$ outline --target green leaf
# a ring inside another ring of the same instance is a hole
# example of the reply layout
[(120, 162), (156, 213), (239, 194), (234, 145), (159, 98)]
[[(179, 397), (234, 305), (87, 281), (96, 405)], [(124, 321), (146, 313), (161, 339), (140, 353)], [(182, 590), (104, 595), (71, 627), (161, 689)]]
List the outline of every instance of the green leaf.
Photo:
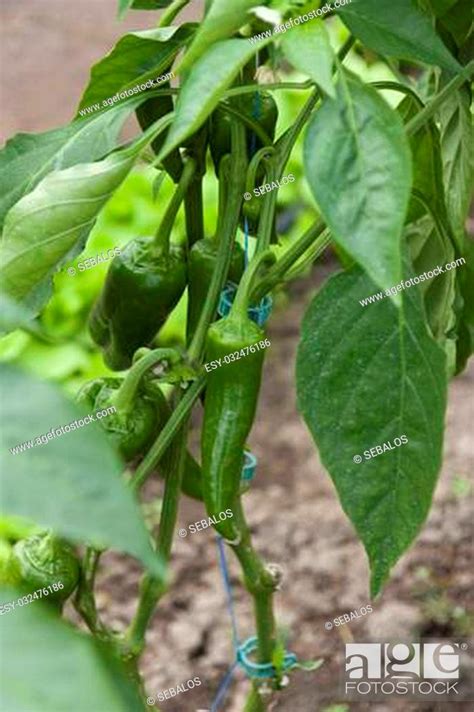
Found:
[(117, 106), (88, 120), (75, 121), (66, 126), (39, 134), (18, 134), (8, 141), (5, 147), (0, 153), (0, 226), (2, 226), (6, 213), (21, 197), (32, 190), (45, 175), (53, 170), (62, 170), (78, 163), (91, 162), (104, 156), (116, 147), (118, 135), (126, 118), (133, 110), (136, 104), (129, 103), (125, 106)]
[[(110, 648), (95, 642), (91, 637), (77, 631), (51, 611), (45, 602), (35, 601), (25, 606), (15, 605), (14, 610), (8, 609), (2, 617), (2, 646), (4, 653), (2, 657), (2, 683), (0, 695), (0, 709), (18, 712), (57, 712), (65, 710), (69, 712), (82, 712), (92, 710), (123, 712), (144, 710), (144, 705), (136, 689), (126, 675), (124, 668), (114, 656)], [(8, 587), (0, 592), (0, 605), (17, 601), (25, 592)]]
[(441, 26), (448, 30), (451, 35), (454, 39), (458, 47), (462, 47), (473, 30), (472, 0), (458, 0), (458, 2), (452, 3), (448, 11), (439, 15)]
[(0, 274), (5, 292), (18, 301), (24, 301), (38, 310), (47, 298), (45, 287), (58, 265), (78, 246), (83, 247), (90, 231), (101, 209), (129, 172), (137, 156), (137, 150), (128, 148), (111, 154), (101, 162), (80, 164), (47, 175), (32, 192), (22, 198), (8, 213), (5, 221), (3, 241), (0, 247)]
[(334, 55), (324, 23), (320, 19), (295, 27), (283, 35), (282, 42), (283, 51), (289, 62), (298, 70), (308, 75), (325, 93), (334, 98), (336, 94), (332, 78), (332, 72), (334, 60)]
[[(180, 49), (192, 35), (194, 31), (194, 25), (188, 24), (181, 27), (168, 27), (128, 33), (122, 37), (108, 54), (92, 67), (90, 79), (81, 100), (78, 112), (112, 97), (116, 94), (152, 79), (156, 79), (168, 70), (176, 55)], [(144, 91), (140, 95), (144, 101), (148, 93)]]
[(341, 18), (350, 30), (362, 43), (376, 52), (397, 58), (439, 66), (451, 72), (458, 72), (461, 68), (436, 33), (428, 16), (421, 11), (414, 0), (398, 0), (394, 2), (380, 2), (380, 0), (353, 0), (350, 4), (338, 11)]
[[(386, 103), (374, 89), (365, 85), (353, 75), (346, 73), (340, 78), (336, 100), (326, 100), (309, 125), (305, 141), (304, 158), (306, 177), (323, 216), (336, 242), (354, 258), (380, 287), (387, 288), (398, 282), (401, 276), (400, 240), (409, 198), (411, 181), (410, 151), (400, 118)], [(398, 304), (399, 294), (392, 298)]]
[[(109, 444), (99, 424), (93, 422), (46, 440), (46, 444), (34, 444), (37, 438), (84, 417), (84, 411), (64, 397), (59, 390), (50, 384), (39, 381), (13, 367), (2, 365), (0, 369), (0, 388), (2, 405), (0, 416), (2, 443), (0, 454), (2, 514), (25, 517), (46, 528), (50, 528), (60, 535), (79, 543), (87, 542), (101, 547), (109, 547), (132, 554), (158, 573), (161, 569), (152, 550), (147, 532), (137, 503), (121, 477), (123, 466)], [(28, 442), (35, 445), (15, 454), (9, 450)]]
[[(444, 353), (428, 333), (419, 294), (415, 286), (403, 291), (402, 307), (398, 310), (388, 298), (363, 307), (360, 302), (378, 288), (358, 267), (349, 272), (333, 276), (314, 299), (304, 318), (297, 359), (297, 382), (298, 406), (318, 447), (321, 459), (335, 484), (342, 505), (364, 545), (370, 561), (372, 595), (376, 595), (388, 577), (391, 568), (416, 537), (428, 513), (442, 457), (443, 429), (446, 400), (446, 374)], [(394, 439), (406, 435), (408, 443), (395, 448)], [(382, 447), (382, 453), (371, 457), (376, 446)], [(357, 455), (363, 458), (359, 465), (352, 459)]]
[[(444, 215), (446, 214), (442, 173), (440, 141), (439, 132), (434, 121), (429, 121), (421, 127), (419, 131), (409, 137), (412, 156), (413, 176), (413, 187), (423, 194), (430, 205)], [(397, 111), (400, 115), (405, 125), (420, 111), (420, 104), (411, 95), (407, 95), (397, 107)], [(423, 206), (416, 200), (411, 200), (406, 222), (412, 222), (422, 217), (425, 213)]]
[[(248, 17), (249, 9), (259, 4), (257, 0), (214, 0), (211, 7), (200, 27), (191, 45), (179, 66), (178, 71), (183, 72), (191, 68), (202, 55), (208, 50), (210, 46), (219, 41), (230, 37), (240, 26), (244, 25)], [(245, 41), (250, 44), (249, 40)]]
[(23, 328), (30, 333), (42, 336), (42, 332), (38, 325), (32, 321), (34, 317), (32, 310), (27, 308), (11, 299), (10, 297), (2, 292), (0, 292), (0, 336), (15, 330), (19, 328)]
[(466, 87), (458, 91), (451, 93), (442, 104), (438, 115), (441, 133), (441, 150), (444, 173), (444, 183), (448, 213), (459, 247), (463, 245), (466, 219), (468, 215), (474, 183), (474, 139), (470, 109), (470, 90)]
[(462, 256), (466, 260), (466, 264), (459, 268), (457, 273), (458, 279), (460, 298), (460, 303), (458, 307), (458, 317), (456, 351), (457, 362), (456, 363), (456, 373), (460, 373), (465, 369), (468, 360), (474, 352), (474, 246), (471, 239), (466, 237), (464, 247), (462, 251)]
[(253, 44), (243, 39), (232, 39), (220, 42), (211, 47), (207, 53), (197, 61), (196, 65), (192, 68), (183, 85), (175, 109), (175, 118), (170, 130), (165, 144), (158, 158), (158, 163), (189, 136), (197, 130), (217, 105), (225, 90), (232, 82), (240, 70), (252, 55), (260, 48), (266, 44), (268, 40)]
[[(418, 286), (423, 297), (427, 323), (434, 338), (446, 350), (448, 369), (448, 373), (452, 374), (455, 369), (455, 342), (451, 337), (456, 321), (455, 308), (457, 270), (446, 270), (434, 278), (428, 279)], [(442, 222), (437, 215), (438, 229), (434, 224), (433, 220), (429, 215), (407, 228), (407, 240), (410, 247), (410, 252), (415, 274), (419, 275), (432, 271), (437, 267), (442, 267), (455, 259), (455, 251), (447, 230), (443, 229)]]

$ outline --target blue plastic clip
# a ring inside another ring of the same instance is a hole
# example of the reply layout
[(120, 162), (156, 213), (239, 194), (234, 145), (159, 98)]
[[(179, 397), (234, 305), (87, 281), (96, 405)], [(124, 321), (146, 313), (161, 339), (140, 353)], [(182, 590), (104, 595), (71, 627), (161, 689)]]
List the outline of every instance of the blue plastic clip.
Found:
[(244, 451), (244, 464), (242, 470), (241, 477), (241, 481), (247, 483), (251, 482), (254, 478), (257, 464), (257, 460), (256, 456), (249, 451)]
[[(256, 637), (251, 637), (241, 644), (237, 649), (237, 660), (240, 665), (245, 671), (250, 678), (263, 679), (274, 678), (276, 672), (272, 663), (259, 664), (251, 661), (248, 656), (256, 650), (258, 646), (258, 642)], [(297, 656), (293, 653), (285, 653), (283, 664), (283, 670), (286, 671), (294, 667), (297, 663)]]
[[(270, 315), (273, 305), (273, 301), (271, 295), (266, 295), (258, 305), (249, 307), (248, 314), (249, 318), (259, 325), (260, 327), (264, 326)], [(218, 308), (218, 312), (219, 316), (224, 317), (229, 313), (236, 293), (237, 287), (234, 283), (229, 282), (222, 291)]]

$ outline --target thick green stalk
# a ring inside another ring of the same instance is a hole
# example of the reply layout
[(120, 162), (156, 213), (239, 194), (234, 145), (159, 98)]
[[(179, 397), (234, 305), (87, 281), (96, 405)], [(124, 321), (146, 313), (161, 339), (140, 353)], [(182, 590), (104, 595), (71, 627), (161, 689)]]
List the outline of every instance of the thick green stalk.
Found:
[(169, 243), (172, 230), (178, 212), (182, 202), (185, 197), (190, 186), (192, 184), (194, 175), (196, 171), (196, 161), (192, 158), (188, 158), (186, 162), (178, 184), (166, 210), (163, 218), (156, 233), (154, 241), (158, 249), (166, 253), (169, 249)]
[(410, 120), (406, 126), (406, 131), (409, 136), (415, 133), (437, 112), (439, 108), (449, 95), (461, 87), (474, 73), (474, 59), (469, 64), (436, 95), (423, 109)]
[(275, 286), (283, 280), (285, 275), (295, 262), (299, 260), (310, 247), (314, 247), (317, 241), (321, 250), (325, 250), (331, 239), (325, 232), (325, 223), (320, 220), (315, 223), (299, 238), (290, 247), (276, 263), (269, 270), (267, 274), (255, 288), (252, 297), (252, 302), (257, 302)]
[(151, 474), (156, 466), (160, 461), (168, 448), (173, 439), (189, 414), (205, 385), (205, 376), (201, 376), (193, 382), (179, 402), (154, 443), (138, 467), (131, 482), (131, 486), (134, 491), (138, 491), (142, 485)]
[(230, 318), (234, 317), (238, 319), (243, 314), (246, 318), (250, 302), (253, 285), (258, 271), (265, 262), (275, 262), (275, 257), (269, 249), (259, 255), (255, 255), (245, 272), (238, 287), (229, 315)]
[(204, 237), (203, 195), (202, 194), (202, 176), (196, 175), (194, 179), (190, 184), (185, 197), (185, 219), (188, 250), (196, 242)]
[(184, 7), (189, 4), (190, 0), (174, 0), (169, 6), (162, 14), (158, 23), (157, 27), (166, 27), (172, 24), (172, 23), (175, 18)]
[[(156, 551), (161, 560), (167, 564), (169, 561), (176, 522), (185, 460), (188, 423), (186, 420), (173, 441), (171, 458), (167, 467)], [(145, 633), (158, 602), (167, 589), (167, 583), (162, 579), (158, 579), (147, 572), (141, 581), (139, 602), (135, 616), (125, 636), (124, 644), (124, 655), (136, 660), (141, 654), (145, 645)]]
[(140, 382), (147, 371), (158, 363), (165, 361), (175, 363), (179, 358), (177, 352), (172, 349), (165, 349), (162, 348), (153, 350), (134, 364), (128, 373), (112, 400), (117, 410), (127, 413), (132, 410)]
[(214, 317), (221, 292), (225, 284), (230, 265), (233, 245), (238, 225), (243, 193), (244, 193), (247, 164), (245, 145), (245, 132), (241, 123), (236, 121), (231, 124), (231, 166), (229, 177), (228, 191), (226, 212), (218, 245), (216, 260), (216, 266), (213, 272), (207, 295), (196, 330), (188, 350), (188, 355), (191, 361), (199, 361), (202, 356), (208, 327)]

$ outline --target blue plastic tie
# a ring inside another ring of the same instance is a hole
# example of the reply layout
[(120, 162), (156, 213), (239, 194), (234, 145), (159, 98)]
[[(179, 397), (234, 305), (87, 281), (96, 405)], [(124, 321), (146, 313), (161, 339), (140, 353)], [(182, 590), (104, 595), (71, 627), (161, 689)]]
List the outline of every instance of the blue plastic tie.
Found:
[[(275, 677), (275, 666), (271, 663), (255, 663), (250, 660), (248, 656), (258, 648), (258, 641), (256, 637), (251, 637), (239, 646), (237, 653), (237, 658), (238, 662), (250, 678), (255, 679), (266, 679)], [(282, 667), (283, 671), (287, 671), (294, 667), (297, 663), (297, 657), (294, 653), (286, 652), (284, 656), (283, 666)]]
[[(271, 313), (273, 305), (273, 301), (271, 295), (266, 295), (260, 302), (258, 305), (249, 306), (248, 312), (249, 318), (262, 327), (268, 319)], [(228, 282), (222, 291), (217, 309), (219, 316), (224, 317), (229, 313), (236, 293), (237, 287), (234, 283)]]

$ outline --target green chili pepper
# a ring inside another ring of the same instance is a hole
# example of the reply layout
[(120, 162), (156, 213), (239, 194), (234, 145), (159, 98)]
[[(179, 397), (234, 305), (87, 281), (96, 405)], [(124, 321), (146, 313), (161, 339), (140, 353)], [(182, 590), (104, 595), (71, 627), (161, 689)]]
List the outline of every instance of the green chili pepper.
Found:
[[(226, 539), (235, 539), (238, 534), (230, 516), (221, 522), (219, 515), (228, 510), (232, 511), (239, 495), (242, 468), (246, 441), (253, 423), (257, 404), (265, 351), (257, 345), (264, 339), (264, 331), (248, 317), (249, 297), (256, 272), (264, 261), (274, 260), (273, 254), (266, 251), (253, 260), (243, 277), (228, 316), (212, 325), (208, 332), (206, 343), (206, 362), (217, 361), (220, 366), (208, 374), (201, 442), (203, 489), (204, 500), (208, 514), (213, 518), (216, 530)], [(229, 362), (230, 354), (237, 354), (236, 359)]]
[[(252, 119), (260, 125), (273, 141), (278, 117), (278, 108), (272, 96), (267, 92), (259, 92), (258, 104), (256, 105), (255, 94), (247, 93), (240, 95), (235, 107), (244, 115)], [(217, 108), (212, 115), (211, 120), (210, 149), (216, 173), (218, 175), (220, 162), (225, 155), (230, 153), (231, 149), (230, 130), (231, 122), (235, 119), (223, 109)], [(247, 129), (247, 149), (249, 154), (252, 149), (259, 150), (262, 146), (261, 141), (256, 137), (254, 146), (252, 146), (252, 131)], [(258, 111), (258, 116), (256, 116), (256, 106)]]
[(102, 292), (92, 312), (89, 322), (90, 333), (95, 342), (103, 348), (105, 361), (110, 368), (117, 370), (129, 368), (135, 349), (149, 344), (163, 325), (183, 294), (186, 284), (186, 266), (184, 252), (181, 248), (170, 244), (170, 235), (176, 215), (195, 170), (195, 161), (189, 160), (186, 164), (178, 186), (155, 237), (139, 237), (130, 241), (120, 255), (116, 256), (111, 263)]
[[(79, 579), (80, 565), (72, 547), (49, 532), (45, 532), (19, 541), (14, 546), (11, 558), (11, 567), (16, 573), (23, 587), (32, 592), (36, 590), (48, 587), (48, 593), (47, 600), (62, 603), (68, 598), (77, 586)], [(61, 584), (56, 591), (55, 584)]]
[(134, 364), (125, 379), (111, 378), (96, 379), (84, 385), (77, 395), (77, 401), (85, 406), (90, 411), (104, 410), (111, 407), (116, 408), (114, 412), (100, 419), (101, 426), (107, 434), (113, 446), (125, 460), (129, 461), (146, 450), (156, 436), (161, 416), (159, 404), (142, 392), (142, 379), (147, 370), (160, 361), (176, 362), (179, 358), (176, 352), (170, 349), (158, 349), (151, 352), (143, 359)]

